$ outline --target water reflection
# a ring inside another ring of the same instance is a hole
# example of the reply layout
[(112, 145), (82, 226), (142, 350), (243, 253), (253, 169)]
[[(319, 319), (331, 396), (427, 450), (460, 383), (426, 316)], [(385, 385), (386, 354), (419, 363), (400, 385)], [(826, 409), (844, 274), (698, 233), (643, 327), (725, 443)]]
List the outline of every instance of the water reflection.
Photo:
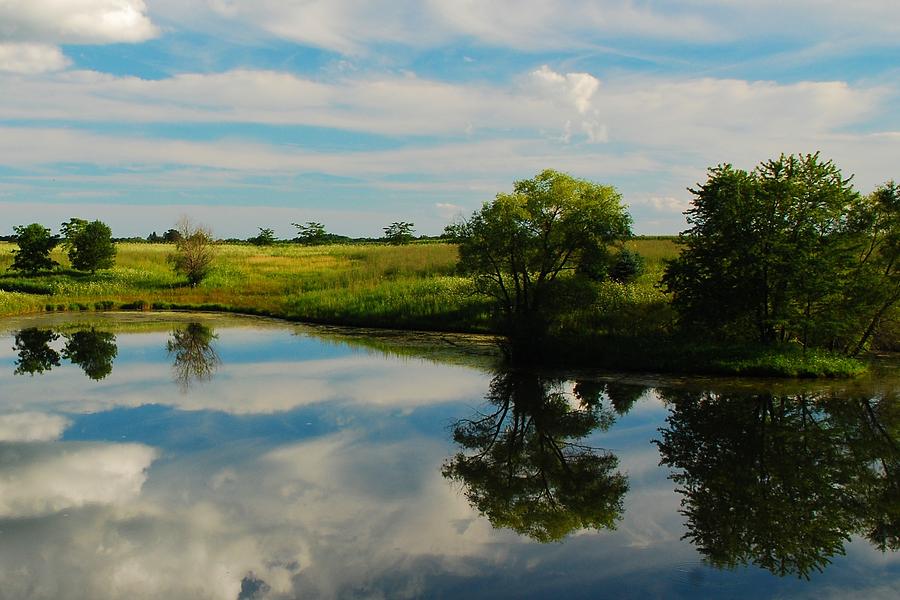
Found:
[(900, 411), (896, 395), (851, 398), (815, 394), (779, 395), (768, 393), (725, 393), (666, 390), (659, 393), (670, 405), (670, 412), (658, 442), (663, 464), (676, 469), (671, 476), (683, 496), (681, 512), (688, 520), (686, 536), (712, 565), (727, 568), (753, 563), (778, 575), (792, 574), (805, 578), (827, 566), (835, 555), (842, 555), (852, 535), (863, 535), (881, 549), (897, 550), (900, 519), (900, 478), (898, 444), (900, 437)]
[[(62, 357), (80, 367), (89, 378), (96, 381), (102, 380), (112, 373), (114, 361), (118, 353), (115, 334), (108, 331), (99, 331), (93, 327), (62, 334), (66, 342), (60, 352), (51, 345), (60, 339), (60, 334), (53, 330), (32, 327), (20, 330), (14, 334), (14, 349), (17, 353), (15, 374), (42, 374), (60, 366)], [(172, 369), (174, 381), (186, 392), (194, 383), (211, 381), (221, 362), (213, 343), (217, 336), (212, 328), (197, 322), (191, 322), (171, 332), (166, 343), (166, 350), (173, 360)]]
[(50, 347), (50, 343), (58, 339), (59, 335), (51, 330), (34, 328), (27, 328), (16, 333), (13, 348), (17, 353), (15, 375), (26, 374), (32, 375), (43, 373), (50, 370), (55, 366), (60, 366), (60, 356), (58, 352)]
[(453, 438), (464, 449), (443, 465), (442, 473), (446, 478), (461, 483), (468, 501), (497, 528), (508, 528), (542, 542), (559, 540), (579, 528), (612, 529), (622, 512), (624, 495), (628, 488), (627, 478), (617, 470), (619, 458), (611, 452), (585, 444), (583, 440), (596, 430), (607, 430), (617, 416), (603, 401), (604, 384), (580, 382), (574, 386), (574, 398), (563, 390), (563, 381), (543, 377), (533, 372), (512, 371), (496, 374), (486, 397), (492, 412), (457, 421), (453, 429)]
[(172, 331), (166, 345), (169, 354), (175, 358), (172, 369), (175, 382), (186, 392), (194, 383), (210, 381), (221, 363), (219, 356), (212, 344), (217, 337), (213, 329), (198, 322), (190, 322), (183, 328)]
[(65, 335), (67, 341), (62, 353), (63, 357), (80, 367), (89, 378), (96, 381), (104, 378), (112, 372), (113, 362), (117, 354), (116, 338), (113, 333), (105, 331), (98, 331), (92, 328)]

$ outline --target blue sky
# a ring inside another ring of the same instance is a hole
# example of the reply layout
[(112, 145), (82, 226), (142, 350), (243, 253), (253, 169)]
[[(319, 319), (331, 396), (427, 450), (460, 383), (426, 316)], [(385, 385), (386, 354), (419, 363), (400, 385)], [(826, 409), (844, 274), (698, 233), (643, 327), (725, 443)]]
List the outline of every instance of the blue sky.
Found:
[(550, 167), (619, 188), (633, 215), (636, 233), (673, 233), (683, 229), (690, 187), (703, 179), (707, 168), (725, 161), (747, 169), (777, 154), (822, 151), (866, 192), (900, 174), (900, 8), (897, 0), (686, 0), (681, 2), (625, 0), (0, 0), (0, 233), (10, 233), (13, 225), (38, 221), (54, 228), (68, 217), (103, 218), (118, 235), (143, 235), (170, 228), (183, 213), (207, 224), (221, 237), (248, 237), (264, 226), (292, 238), (291, 222), (322, 221), (332, 232), (376, 236), (392, 220), (414, 221), (418, 233), (437, 234), (455, 215), (466, 215), (518, 180)]

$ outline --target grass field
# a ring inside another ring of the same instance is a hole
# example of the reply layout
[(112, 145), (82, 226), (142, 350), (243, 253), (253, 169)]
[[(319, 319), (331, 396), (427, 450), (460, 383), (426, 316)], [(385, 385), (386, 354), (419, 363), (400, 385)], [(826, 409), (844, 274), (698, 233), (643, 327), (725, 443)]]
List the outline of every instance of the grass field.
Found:
[[(115, 268), (92, 275), (72, 271), (64, 254), (58, 249), (52, 257), (61, 264), (55, 272), (27, 278), (7, 271), (15, 245), (0, 242), (0, 317), (38, 312), (81, 311), (113, 309), (209, 310), (270, 316), (314, 323), (438, 331), (491, 332), (491, 301), (472, 292), (470, 279), (456, 274), (457, 246), (443, 243), (416, 243), (405, 246), (354, 244), (307, 247), (294, 244), (263, 246), (221, 244), (211, 274), (194, 288), (174, 273), (166, 258), (175, 248), (167, 244), (119, 243)], [(588, 305), (573, 309), (563, 320), (551, 355), (565, 361), (649, 370), (767, 373), (778, 375), (853, 374), (859, 363), (813, 365), (807, 356), (767, 356), (754, 350), (733, 352), (729, 364), (722, 363), (728, 353), (717, 347), (703, 355), (704, 344), (697, 349), (664, 344), (676, 318), (668, 298), (658, 285), (667, 259), (677, 256), (678, 246), (672, 238), (636, 238), (626, 244), (645, 258), (645, 271), (634, 283), (624, 284), (609, 280), (598, 284), (595, 299)], [(623, 338), (635, 341), (627, 349), (621, 345)]]
[[(189, 287), (173, 271), (166, 258), (175, 248), (168, 244), (119, 243), (115, 268), (90, 275), (70, 271), (66, 256), (59, 248), (51, 255), (61, 266), (57, 272), (36, 277), (24, 277), (7, 272), (15, 245), (0, 242), (0, 291), (0, 316), (48, 310), (77, 310), (120, 307), (195, 308), (203, 307), (327, 323), (468, 331), (488, 330), (490, 302), (469, 292), (468, 279), (455, 274), (457, 251), (453, 244), (434, 243), (394, 246), (373, 244), (353, 245), (300, 246), (295, 244), (267, 246), (219, 245), (213, 271), (199, 286)], [(641, 279), (652, 287), (662, 270), (662, 259), (674, 256), (678, 249), (671, 240), (637, 239), (627, 243), (647, 258), (647, 271)]]
[(90, 275), (69, 271), (66, 256), (57, 249), (52, 257), (62, 265), (57, 272), (36, 277), (25, 277), (5, 272), (12, 261), (13, 244), (0, 244), (0, 290), (0, 316), (45, 310), (79, 310), (110, 307), (203, 308), (277, 316), (293, 319), (358, 325), (482, 330), (486, 325), (486, 300), (467, 293), (467, 279), (453, 275), (458, 251), (450, 244), (416, 244), (407, 246), (367, 245), (336, 245), (309, 247), (294, 245), (257, 246), (247, 245), (219, 245), (212, 274), (199, 285), (192, 288), (173, 272), (166, 258), (175, 248), (166, 244), (120, 243), (114, 269)]

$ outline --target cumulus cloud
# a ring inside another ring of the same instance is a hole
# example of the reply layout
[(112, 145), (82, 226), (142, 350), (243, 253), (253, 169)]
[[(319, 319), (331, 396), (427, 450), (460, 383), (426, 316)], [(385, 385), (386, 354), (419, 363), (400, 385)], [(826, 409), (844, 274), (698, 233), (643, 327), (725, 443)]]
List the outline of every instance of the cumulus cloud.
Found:
[(60, 70), (65, 68), (72, 62), (64, 56), (60, 49), (52, 45), (32, 43), (0, 43), (0, 72), (4, 72), (23, 74), (34, 74)]
[(21, 412), (0, 415), (0, 442), (14, 442), (51, 441), (59, 438), (70, 422), (67, 418), (61, 416), (34, 412)]
[(154, 37), (159, 32), (147, 16), (145, 3), (141, 0), (29, 0), (25, 2), (18, 0), (0, 0), (0, 40), (35, 42), (54, 44), (98, 44), (122, 42), (140, 42)]
[(156, 451), (144, 445), (130, 444), (64, 443), (55, 442), (8, 445), (0, 455), (0, 517), (24, 517), (41, 515), (91, 504), (119, 504), (137, 497), (146, 478), (146, 470), (157, 456)]
[(584, 114), (591, 108), (591, 101), (600, 86), (600, 80), (587, 73), (568, 73), (564, 74), (553, 71), (548, 65), (544, 65), (531, 73), (531, 77), (539, 89), (543, 90), (547, 94), (555, 98), (561, 97), (572, 103), (580, 114)]

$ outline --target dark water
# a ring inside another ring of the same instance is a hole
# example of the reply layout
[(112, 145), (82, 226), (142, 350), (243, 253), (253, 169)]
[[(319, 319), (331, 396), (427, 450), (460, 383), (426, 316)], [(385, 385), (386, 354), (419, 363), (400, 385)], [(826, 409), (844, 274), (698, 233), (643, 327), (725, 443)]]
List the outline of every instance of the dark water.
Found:
[[(6, 321), (0, 329), (0, 593), (2, 598), (572, 598), (900, 598), (900, 407), (897, 378), (889, 373), (862, 382), (818, 384), (662, 380), (490, 370), (465, 351), (466, 343), (452, 340), (436, 361), (416, 357), (416, 345), (323, 335), (320, 331), (256, 320), (131, 315), (72, 323), (47, 317)], [(386, 354), (359, 344), (393, 350)]]

